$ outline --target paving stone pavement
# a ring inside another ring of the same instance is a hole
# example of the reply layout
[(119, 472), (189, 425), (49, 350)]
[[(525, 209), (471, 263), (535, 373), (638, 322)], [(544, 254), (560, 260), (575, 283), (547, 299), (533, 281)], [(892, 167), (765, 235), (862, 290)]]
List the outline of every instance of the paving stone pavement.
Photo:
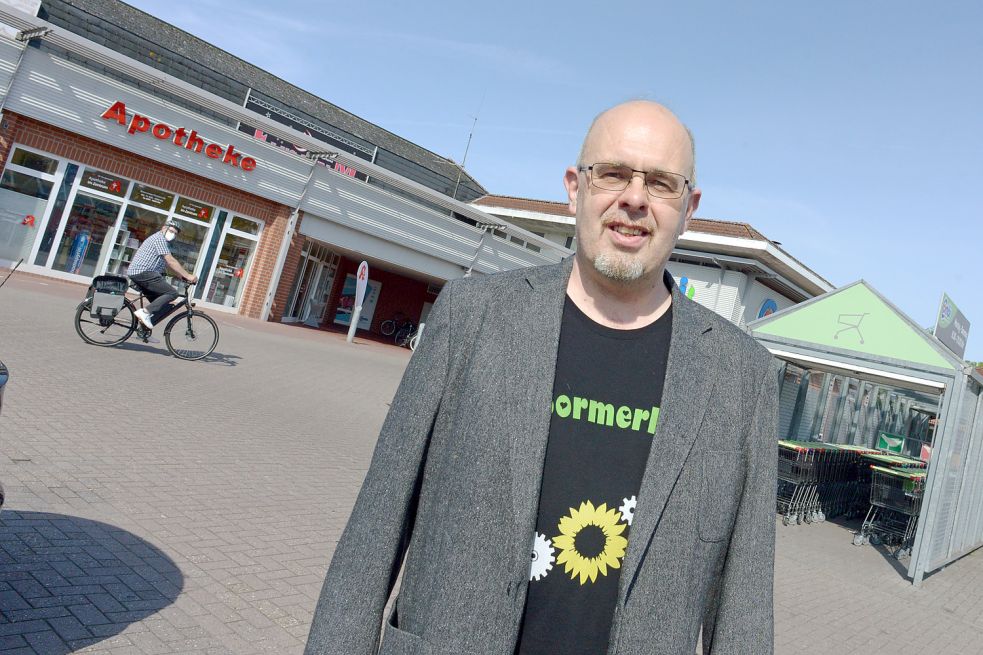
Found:
[[(12, 370), (0, 422), (0, 476), (8, 496), (0, 518), (0, 652), (52, 654), (301, 653), (324, 572), (364, 474), (378, 429), (410, 353), (373, 342), (348, 347), (340, 336), (213, 313), (223, 330), (216, 357), (203, 362), (179, 362), (160, 345), (131, 344), (105, 350), (83, 344), (70, 325), (82, 289), (75, 285), (16, 274), (0, 292), (0, 357)], [(776, 573), (776, 649), (778, 653), (983, 653), (983, 551), (972, 554), (913, 588), (886, 554), (873, 547), (853, 547), (849, 525), (778, 526)]]

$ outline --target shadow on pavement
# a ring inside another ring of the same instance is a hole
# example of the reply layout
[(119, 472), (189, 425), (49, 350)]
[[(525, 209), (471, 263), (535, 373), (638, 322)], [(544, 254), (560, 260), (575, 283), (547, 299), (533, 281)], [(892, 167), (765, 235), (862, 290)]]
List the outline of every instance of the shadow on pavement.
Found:
[(223, 365), (231, 367), (237, 366), (238, 362), (235, 360), (241, 360), (242, 356), (236, 355), (214, 352), (202, 360), (202, 362), (210, 364)]
[(44, 655), (64, 655), (117, 635), (129, 625), (144, 619), (174, 602), (183, 587), (183, 576), (173, 561), (154, 546), (133, 534), (111, 525), (82, 518), (51, 513), (4, 510), (0, 515), (0, 652), (31, 648)]
[[(907, 575), (910, 559), (906, 556), (899, 560), (895, 555), (898, 546), (890, 546), (880, 543), (869, 543), (864, 545), (855, 547), (862, 548), (872, 548), (882, 556), (902, 579), (906, 581), (910, 580)], [(855, 535), (860, 532), (864, 522), (863, 518), (856, 518), (836, 517), (828, 521)]]
[[(169, 357), (173, 357), (164, 344), (146, 344), (138, 340), (131, 340), (114, 347), (118, 349), (136, 352), (144, 352)], [(238, 355), (221, 353), (217, 352), (213, 352), (208, 357), (198, 361), (232, 367), (237, 365), (237, 360), (243, 359)]]

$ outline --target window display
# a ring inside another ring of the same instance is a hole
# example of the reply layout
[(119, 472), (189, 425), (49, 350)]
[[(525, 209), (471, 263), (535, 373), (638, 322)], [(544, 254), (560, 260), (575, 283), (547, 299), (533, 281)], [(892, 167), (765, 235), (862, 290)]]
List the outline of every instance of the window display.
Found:
[(91, 277), (97, 274), (97, 268), (103, 249), (110, 239), (122, 204), (95, 196), (78, 193), (65, 219), (63, 233), (56, 251), (52, 268), (60, 271)]
[(203, 300), (233, 308), (239, 305), (263, 226), (260, 221), (232, 214), (220, 208), (111, 173), (83, 166), (14, 146), (0, 181), (0, 259), (16, 261), (31, 256), (32, 248), (37, 248), (34, 265), (86, 278), (104, 273), (125, 274), (136, 251), (145, 240), (160, 229), (166, 220), (176, 220), (182, 231), (170, 245), (171, 252), (184, 268), (195, 273), (202, 280), (195, 297), (208, 290)]

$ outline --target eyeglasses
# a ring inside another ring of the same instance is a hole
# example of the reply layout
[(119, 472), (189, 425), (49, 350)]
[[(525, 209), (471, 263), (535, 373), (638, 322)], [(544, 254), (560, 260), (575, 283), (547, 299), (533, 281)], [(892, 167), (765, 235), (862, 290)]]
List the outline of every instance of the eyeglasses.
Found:
[(651, 196), (664, 199), (680, 198), (686, 188), (691, 188), (690, 181), (682, 175), (661, 170), (644, 171), (633, 169), (625, 165), (605, 163), (596, 163), (589, 166), (579, 166), (578, 171), (587, 173), (590, 183), (600, 189), (612, 191), (621, 191), (627, 187), (636, 173), (642, 175), (646, 189)]

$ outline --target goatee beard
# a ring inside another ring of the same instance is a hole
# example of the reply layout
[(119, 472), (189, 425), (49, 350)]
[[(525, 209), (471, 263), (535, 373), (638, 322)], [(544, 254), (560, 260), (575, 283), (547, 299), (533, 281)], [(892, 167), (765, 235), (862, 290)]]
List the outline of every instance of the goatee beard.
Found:
[(619, 282), (632, 282), (641, 278), (644, 273), (644, 265), (636, 258), (613, 253), (601, 253), (594, 258), (592, 263), (596, 271), (609, 279)]

